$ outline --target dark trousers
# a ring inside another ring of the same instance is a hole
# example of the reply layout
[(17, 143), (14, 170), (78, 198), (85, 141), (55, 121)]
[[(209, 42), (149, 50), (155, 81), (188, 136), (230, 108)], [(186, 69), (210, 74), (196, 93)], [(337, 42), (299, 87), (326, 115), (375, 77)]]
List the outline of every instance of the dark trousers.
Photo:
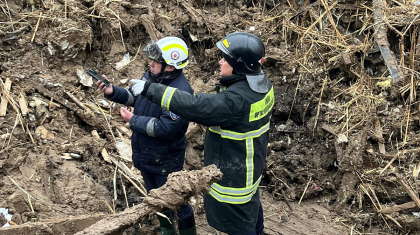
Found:
[[(188, 203), (181, 205), (179, 209), (177, 210), (178, 224), (180, 230), (190, 228), (194, 226), (195, 225), (193, 209), (192, 208)], [(168, 175), (156, 174), (143, 171), (141, 171), (142, 176), (145, 183), (146, 189), (149, 193), (150, 190), (158, 188), (164, 185), (167, 181), (167, 179)]]
[(247, 235), (259, 235), (263, 234), (264, 225), (264, 221), (263, 210), (261, 203), (260, 202), (258, 217), (256, 226), (256, 230), (249, 234)]

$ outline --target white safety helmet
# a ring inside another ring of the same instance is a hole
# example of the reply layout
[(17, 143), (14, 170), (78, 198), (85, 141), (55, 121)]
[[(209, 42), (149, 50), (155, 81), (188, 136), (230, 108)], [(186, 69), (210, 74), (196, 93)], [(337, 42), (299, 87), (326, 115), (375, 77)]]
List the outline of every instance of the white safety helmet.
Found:
[(177, 69), (181, 69), (185, 67), (189, 64), (188, 55), (188, 48), (186, 44), (181, 38), (175, 37), (169, 36), (171, 37), (165, 37), (157, 41), (156, 44), (152, 39), (149, 43), (143, 50), (143, 51), (150, 59), (155, 60), (161, 63), (167, 64), (173, 66)]

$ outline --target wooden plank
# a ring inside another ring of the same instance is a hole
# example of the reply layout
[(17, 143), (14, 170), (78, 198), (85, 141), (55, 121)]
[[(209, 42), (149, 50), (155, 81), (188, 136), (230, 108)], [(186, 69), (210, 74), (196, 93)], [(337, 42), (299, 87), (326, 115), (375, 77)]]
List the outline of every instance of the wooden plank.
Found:
[(5, 116), (6, 114), (8, 102), (8, 99), (6, 97), (8, 94), (10, 90), (12, 82), (9, 78), (6, 78), (6, 82), (4, 83), (3, 92), (3, 96), (1, 97), (0, 112), (0, 116)]
[(24, 95), (22, 94), (21, 94), (18, 101), (19, 103), (20, 108), (21, 110), (22, 116), (26, 116), (28, 113), (28, 109), (27, 102)]

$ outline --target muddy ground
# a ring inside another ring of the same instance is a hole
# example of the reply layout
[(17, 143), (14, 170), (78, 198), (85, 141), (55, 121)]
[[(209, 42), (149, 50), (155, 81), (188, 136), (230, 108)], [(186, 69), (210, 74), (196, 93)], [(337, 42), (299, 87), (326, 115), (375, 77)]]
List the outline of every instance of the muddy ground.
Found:
[[(274, 85), (276, 101), (270, 131), (269, 154), (260, 190), (265, 211), (266, 234), (420, 234), (419, 127), (420, 102), (417, 96), (419, 76), (420, 42), (420, 8), (415, 1), (392, 0), (350, 1), (198, 0), (155, 1), (146, 0), (0, 0), (0, 76), (1, 80), (0, 131), (1, 142), (0, 159), (0, 208), (5, 208), (12, 217), (10, 228), (0, 228), (0, 233), (11, 234), (74, 234), (109, 214), (116, 214), (143, 202), (140, 173), (131, 166), (129, 139), (131, 132), (118, 113), (121, 105), (107, 102), (92, 84), (92, 79), (84, 72), (90, 67), (107, 76), (115, 85), (126, 87), (131, 78), (140, 78), (147, 69), (147, 60), (140, 50), (151, 40), (171, 35), (183, 38), (190, 47), (191, 63), (184, 71), (195, 92), (211, 92), (218, 79), (218, 61), (221, 57), (214, 44), (230, 32), (245, 31), (259, 35), (266, 45), (267, 53), (263, 69)], [(203, 167), (203, 145), (204, 127), (193, 123), (189, 127), (185, 170), (197, 170)], [(199, 234), (219, 234), (206, 223), (201, 195), (195, 195), (190, 201), (194, 207)], [(158, 222), (154, 215), (125, 230), (125, 234), (158, 234)], [(1, 225), (9, 221), (0, 218)]]

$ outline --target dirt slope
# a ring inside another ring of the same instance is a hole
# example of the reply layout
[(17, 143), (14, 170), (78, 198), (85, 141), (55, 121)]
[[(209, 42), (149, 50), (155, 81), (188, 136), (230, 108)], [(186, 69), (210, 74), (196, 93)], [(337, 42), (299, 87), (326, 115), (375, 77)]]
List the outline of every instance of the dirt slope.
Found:
[[(132, 1), (90, 0), (0, 0), (0, 76), (1, 80), (0, 131), (1, 142), (0, 159), (0, 208), (7, 208), (15, 224), (42, 228), (44, 234), (56, 234), (68, 227), (63, 218), (79, 218), (72, 231), (77, 232), (99, 220), (104, 214), (115, 213), (143, 202), (140, 173), (130, 166), (130, 131), (119, 115), (120, 105), (107, 102), (92, 85), (92, 79), (84, 72), (90, 67), (106, 75), (114, 84), (124, 87), (129, 86), (129, 79), (141, 77), (148, 67), (141, 50), (151, 40), (171, 35), (183, 38), (190, 48), (191, 63), (184, 71), (195, 92), (212, 92), (217, 81), (219, 55), (214, 44), (228, 33), (239, 31), (254, 33), (262, 38), (268, 49), (263, 70), (274, 84), (276, 100), (270, 130), (269, 154), (260, 190), (265, 210), (267, 234), (417, 234), (420, 229), (419, 171), (419, 113), (418, 92), (420, 48), (419, 8), (414, 1), (292, 1), (251, 0), (243, 1), (222, 0)], [(202, 169), (204, 128), (196, 124), (190, 124), (185, 170)], [(201, 197), (191, 199), (196, 213), (199, 234), (217, 234), (206, 224)], [(126, 234), (157, 234), (157, 219), (151, 216), (142, 223), (127, 230)]]

